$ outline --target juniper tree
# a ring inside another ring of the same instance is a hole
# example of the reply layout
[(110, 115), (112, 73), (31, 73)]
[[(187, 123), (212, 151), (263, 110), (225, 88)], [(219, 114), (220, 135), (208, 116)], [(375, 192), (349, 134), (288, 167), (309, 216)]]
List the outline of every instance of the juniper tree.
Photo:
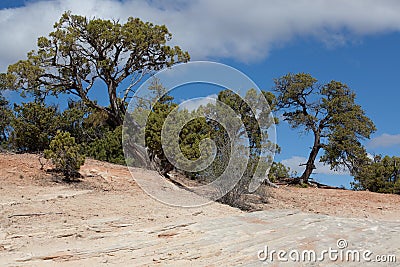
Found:
[(0, 91), (0, 145), (1, 145), (8, 140), (10, 132), (10, 126), (13, 116), (13, 114), (8, 102), (3, 96)]
[(12, 131), (10, 135), (10, 142), (14, 149), (23, 152), (38, 152), (48, 148), (51, 140), (56, 134), (58, 130), (62, 129), (62, 119), (59, 111), (57, 107), (53, 105), (48, 106), (41, 102), (30, 102), (26, 103), (23, 103), (19, 105), (15, 104), (14, 105), (15, 116), (11, 120)]
[(400, 194), (400, 158), (395, 156), (391, 157), (387, 156), (375, 156), (373, 160), (371, 160), (361, 168), (354, 178), (355, 182), (352, 184), (354, 189), (359, 190), (368, 190), (373, 192), (388, 193), (393, 193)]
[[(242, 195), (250, 191), (250, 185), (252, 180), (256, 175), (260, 175), (262, 179), (267, 180), (267, 171), (272, 163), (271, 152), (279, 151), (279, 147), (275, 143), (271, 141), (268, 131), (273, 124), (278, 123), (278, 120), (270, 116), (275, 107), (275, 98), (273, 94), (269, 92), (263, 91), (259, 93), (254, 89), (249, 89), (243, 97), (230, 90), (224, 90), (218, 93), (218, 102), (215, 104), (208, 104), (204, 110), (206, 117), (211, 117), (210, 114), (218, 114), (218, 120), (207, 120), (210, 128), (210, 136), (214, 141), (216, 145), (216, 153), (215, 158), (211, 165), (200, 173), (201, 177), (206, 180), (214, 179), (220, 176), (224, 173), (230, 161), (237, 161), (247, 163), (244, 167), (244, 174), (239, 174), (241, 167), (235, 168), (230, 171), (233, 179), (237, 176), (241, 177), (236, 185), (219, 200), (232, 205), (241, 205), (240, 200)], [(226, 185), (222, 185), (223, 192), (232, 185), (227, 181)], [(227, 130), (218, 121), (223, 121), (225, 125), (229, 125)], [(227, 112), (227, 105), (234, 113), (233, 115)], [(256, 109), (256, 113), (252, 109), (252, 107)]]
[(80, 153), (80, 149), (79, 145), (75, 143), (75, 138), (71, 136), (68, 132), (57, 131), (57, 133), (50, 143), (49, 148), (44, 151), (45, 156), (47, 159), (51, 159), (57, 170), (61, 172), (64, 176), (66, 180), (70, 180), (79, 176), (78, 172), (81, 166), (85, 161), (85, 156)]
[(275, 80), (275, 90), (277, 94), (277, 108), (285, 112), (283, 114), (284, 120), (288, 122), (291, 127), (297, 129), (303, 129), (307, 132), (311, 132), (314, 138), (311, 150), (305, 164), (306, 168), (301, 176), (301, 182), (307, 183), (309, 178), (313, 171), (318, 154), (321, 149), (325, 152), (319, 160), (330, 165), (332, 169), (346, 168), (353, 174), (357, 173), (360, 167), (368, 161), (366, 151), (364, 147), (361, 143), (362, 140), (369, 137), (376, 129), (374, 123), (365, 114), (364, 110), (358, 105), (355, 102), (356, 95), (347, 85), (337, 81), (332, 81), (326, 84), (321, 85), (309, 74), (302, 73), (294, 74), (290, 73)]
[[(115, 128), (123, 124), (126, 107), (135, 87), (146, 75), (177, 63), (189, 61), (189, 55), (177, 46), (171, 47), (166, 44), (172, 36), (165, 25), (155, 25), (149, 22), (144, 22), (137, 18), (131, 17), (123, 24), (115, 20), (107, 20), (96, 18), (91, 19), (66, 12), (54, 26), (54, 31), (47, 37), (38, 38), (38, 50), (27, 53), (27, 59), (19, 61), (8, 67), (7, 75), (2, 75), (5, 81), (1, 83), (2, 87), (19, 90), (23, 93), (28, 93), (41, 100), (49, 94), (56, 95), (63, 93), (71, 94), (79, 97), (86, 106), (105, 112), (108, 116), (108, 123)], [(109, 105), (103, 106), (99, 104), (93, 96), (92, 89), (102, 87), (108, 97)], [(122, 89), (121, 84), (128, 80), (128, 85)]]

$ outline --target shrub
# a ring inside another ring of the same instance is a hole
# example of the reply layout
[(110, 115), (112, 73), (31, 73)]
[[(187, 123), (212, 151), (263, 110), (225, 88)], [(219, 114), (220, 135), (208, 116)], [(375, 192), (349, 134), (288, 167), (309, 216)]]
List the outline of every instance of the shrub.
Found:
[(65, 132), (57, 131), (57, 133), (50, 143), (49, 148), (45, 150), (45, 159), (51, 159), (53, 163), (58, 171), (62, 172), (66, 180), (70, 180), (74, 178), (79, 177), (79, 172), (80, 166), (84, 164), (85, 158), (80, 152), (80, 148), (78, 144), (75, 143), (75, 138), (71, 136), (69, 132)]
[(11, 125), (13, 129), (10, 139), (11, 144), (17, 151), (24, 152), (39, 152), (49, 148), (49, 144), (52, 139), (60, 128), (60, 115), (56, 106), (47, 106), (43, 103), (39, 102), (28, 102), (20, 105), (14, 104), (15, 117), (11, 120)]
[(103, 134), (103, 136), (96, 139), (92, 142), (85, 146), (85, 152), (87, 156), (93, 158), (97, 160), (105, 161), (116, 164), (125, 165), (125, 161), (122, 144), (122, 126), (118, 126), (115, 130), (105, 131)]
[(354, 190), (368, 190), (373, 192), (384, 193), (393, 193), (400, 194), (400, 168), (399, 170), (400, 158), (398, 157), (394, 157), (377, 155), (370, 162), (366, 164), (355, 174), (354, 178), (355, 182), (351, 183)]
[(13, 116), (12, 110), (10, 109), (8, 101), (2, 96), (1, 91), (0, 92), (0, 148), (1, 150), (1, 145), (3, 145), (8, 139), (11, 126), (11, 120)]
[(271, 166), (270, 170), (268, 174), (268, 177), (271, 182), (277, 182), (279, 179), (292, 177), (296, 175), (296, 172), (291, 172), (290, 168), (279, 162), (273, 162)]

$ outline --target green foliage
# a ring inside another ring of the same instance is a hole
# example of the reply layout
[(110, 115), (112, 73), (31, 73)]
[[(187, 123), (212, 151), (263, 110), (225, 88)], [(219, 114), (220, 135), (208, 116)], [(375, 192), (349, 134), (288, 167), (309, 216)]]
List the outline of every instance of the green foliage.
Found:
[(307, 183), (301, 183), (297, 185), (297, 187), (302, 188), (308, 188), (309, 186), (309, 184)]
[(324, 145), (324, 154), (320, 161), (330, 164), (333, 169), (341, 166), (346, 166), (352, 173), (356, 172), (367, 160), (365, 148), (361, 145), (360, 140), (367, 138), (376, 130), (374, 123), (367, 117), (361, 107), (355, 103), (355, 93), (351, 91), (347, 86), (339, 82), (332, 81), (322, 88), (321, 93), (325, 96), (322, 100), (321, 108), (329, 115), (325, 117), (325, 124), (327, 128), (327, 144)]
[[(272, 144), (267, 140), (268, 136), (267, 131), (272, 123), (276, 123), (279, 121), (270, 121), (269, 116), (271, 111), (273, 111), (275, 107), (275, 99), (272, 93), (263, 91), (262, 95), (258, 95), (256, 89), (249, 89), (246, 93), (244, 100), (237, 94), (230, 90), (223, 90), (218, 95), (218, 100), (226, 104), (237, 113), (240, 117), (241, 122), (243, 122), (245, 129), (238, 129), (238, 137), (247, 134), (249, 142), (250, 153), (252, 157), (258, 156), (262, 153), (263, 149), (275, 149), (276, 144)], [(249, 104), (259, 110), (261, 112), (257, 116), (253, 112)], [(269, 106), (264, 106), (264, 101), (260, 98), (263, 97), (268, 101)]]
[[(161, 174), (165, 175), (174, 168), (174, 164), (182, 164), (188, 160), (192, 167), (196, 165), (196, 161), (200, 156), (200, 141), (209, 136), (209, 129), (207, 124), (205, 118), (197, 118), (196, 111), (190, 112), (187, 110), (176, 110), (177, 104), (173, 103), (173, 98), (166, 93), (167, 90), (163, 87), (159, 80), (154, 79), (149, 87), (152, 97), (146, 102), (154, 103), (151, 111), (146, 109), (146, 105), (142, 105), (135, 111), (143, 114), (135, 113), (136, 117), (140, 118), (148, 113), (148, 117), (144, 131), (145, 145), (148, 150), (150, 159), (157, 167)], [(166, 122), (166, 119), (170, 114), (171, 121)], [(170, 155), (172, 162), (170, 162), (166, 155)], [(187, 122), (184, 126), (179, 124), (183, 122)], [(166, 134), (162, 136), (163, 127)], [(173, 143), (179, 138), (179, 142)], [(163, 147), (162, 144), (169, 144)], [(185, 165), (188, 169), (191, 166)], [(196, 119), (191, 119), (193, 117)]]
[(107, 124), (108, 115), (103, 112), (87, 107), (80, 101), (76, 102), (70, 101), (67, 108), (62, 114), (62, 130), (68, 132), (75, 138), (76, 143), (80, 144), (82, 148), (82, 152), (87, 156), (92, 158), (117, 164), (125, 164), (122, 143), (122, 125), (112, 130)]
[(301, 73), (296, 74), (288, 74), (280, 78), (275, 80), (275, 90), (278, 94), (277, 98), (278, 102), (277, 104), (278, 108), (284, 111), (283, 116), (292, 128), (301, 128), (308, 132), (312, 132), (314, 136), (314, 142), (306, 164), (306, 168), (301, 177), (303, 182), (307, 183), (310, 176), (314, 168), (316, 158), (320, 149), (324, 149), (324, 154), (320, 160), (330, 165), (332, 169), (347, 168), (351, 173), (355, 173), (367, 160), (366, 150), (362, 145), (360, 141), (369, 137), (376, 129), (373, 123), (365, 114), (361, 107), (355, 103), (355, 93), (350, 90), (347, 85), (336, 81), (332, 81), (323, 85), (319, 85), (316, 79), (309, 74)]
[(80, 149), (79, 145), (75, 143), (75, 138), (71, 137), (70, 133), (66, 132), (57, 131), (57, 133), (50, 143), (49, 149), (45, 150), (45, 156), (47, 159), (51, 159), (57, 170), (63, 173), (65, 179), (70, 180), (79, 176), (78, 170), (79, 171), (81, 165), (83, 165), (85, 161), (85, 157), (80, 153)]
[(162, 146), (161, 137), (161, 133), (165, 120), (170, 112), (178, 105), (172, 102), (173, 97), (164, 94), (167, 90), (156, 80), (150, 84), (149, 90), (154, 91), (158, 100), (154, 105), (148, 117), (145, 129), (145, 146), (148, 147), (150, 160), (153, 162), (158, 161), (157, 164), (162, 174), (166, 175), (169, 171), (173, 169), (173, 165), (169, 162), (164, 153)]
[[(205, 151), (203, 146), (203, 154), (200, 153), (200, 148), (204, 139), (212, 139), (216, 145), (216, 152), (215, 159), (209, 167), (202, 171), (189, 173), (185, 173), (193, 178), (209, 182), (223, 173), (230, 159), (232, 142), (240, 143), (239, 139), (249, 135), (250, 156), (249, 165), (245, 175), (244, 184), (239, 187), (245, 191), (255, 171), (261, 156), (266, 150), (275, 149), (276, 145), (264, 139), (269, 136), (265, 133), (271, 124), (277, 122), (268, 120), (266, 115), (269, 115), (270, 107), (263, 106), (260, 97), (255, 90), (249, 90), (245, 96), (247, 101), (252, 101), (260, 112), (257, 118), (252, 112), (249, 106), (237, 95), (228, 90), (219, 93), (219, 100), (225, 103), (225, 105), (211, 104), (193, 111), (184, 110), (176, 110), (177, 105), (173, 102), (171, 97), (163, 94), (166, 90), (156, 80), (149, 89), (155, 91), (158, 96), (159, 100), (153, 107), (148, 118), (145, 131), (145, 141), (152, 161), (157, 161), (159, 168), (164, 175), (174, 167), (165, 155), (167, 153), (175, 163), (185, 162), (185, 169), (193, 169), (198, 166), (197, 162), (200, 158), (209, 156), (213, 151)], [(229, 137), (228, 133), (221, 124), (216, 121), (225, 121), (227, 127), (232, 129), (233, 136)], [(264, 93), (272, 107), (274, 98), (272, 94)], [(237, 113), (233, 115), (226, 112), (226, 105), (230, 106)], [(179, 135), (179, 144), (171, 145), (173, 141), (169, 138), (175, 138)], [(214, 113), (221, 117), (214, 120), (206, 119), (212, 117)], [(168, 134), (164, 136), (165, 140), (161, 141), (163, 128)], [(240, 128), (240, 121), (244, 122), (245, 128)], [(166, 123), (166, 117), (173, 118)], [(181, 122), (186, 122), (182, 129)], [(235, 146), (239, 149), (244, 149), (244, 147)], [(170, 145), (162, 147), (162, 143)], [(265, 119), (259, 118), (265, 115)], [(246, 162), (246, 158), (240, 161)]]
[(98, 160), (105, 161), (112, 163), (124, 165), (125, 163), (124, 155), (122, 145), (122, 126), (118, 126), (116, 129), (107, 131), (103, 133), (103, 136), (96, 139), (85, 146), (85, 152), (86, 156), (91, 157)]
[(11, 123), (13, 115), (12, 111), (7, 100), (0, 94), (0, 145), (5, 145), (5, 143), (8, 139), (10, 133), (11, 127)]
[(400, 157), (392, 157), (386, 156), (382, 158), (381, 156), (376, 156), (374, 160), (370, 160), (367, 164), (363, 165), (354, 177), (355, 181), (352, 185), (354, 189), (359, 190), (368, 190), (373, 192), (386, 193), (391, 193), (400, 194)]
[[(179, 135), (180, 139), (180, 149), (185, 157), (190, 160), (195, 160), (201, 157), (200, 149), (200, 142), (206, 138), (209, 138), (211, 129), (207, 123), (206, 119), (203, 117), (199, 117), (189, 121), (182, 129)], [(186, 110), (180, 112), (184, 114), (190, 113)], [(196, 114), (196, 112), (194, 111), (191, 113)]]
[[(242, 195), (249, 192), (249, 186), (252, 179), (256, 175), (261, 175), (263, 179), (268, 169), (268, 163), (260, 159), (272, 151), (279, 150), (277, 145), (268, 140), (268, 130), (273, 123), (278, 123), (277, 119), (271, 121), (270, 113), (275, 107), (275, 98), (273, 94), (263, 91), (262, 94), (257, 94), (257, 90), (251, 89), (246, 92), (244, 99), (230, 90), (221, 91), (218, 95), (219, 103), (207, 105), (203, 110), (207, 118), (212, 114), (220, 114), (217, 120), (223, 122), (231, 131), (231, 137), (225, 128), (218, 122), (213, 120), (207, 121), (211, 129), (210, 136), (215, 143), (217, 149), (215, 158), (210, 167), (199, 173), (200, 178), (209, 181), (218, 177), (223, 173), (232, 159), (238, 162), (247, 162), (247, 166), (244, 166), (245, 171), (238, 183), (219, 200), (222, 202), (234, 206), (243, 208)], [(237, 177), (242, 174), (234, 173), (240, 170), (237, 165), (232, 170), (232, 176)], [(234, 111), (234, 115), (227, 113), (227, 106)], [(254, 114), (250, 106), (256, 107), (258, 114)], [(260, 97), (265, 97), (269, 105), (265, 106), (265, 101)], [(243, 152), (248, 149), (249, 151), (249, 157)], [(261, 173), (256, 173), (257, 167), (260, 167)], [(222, 188), (223, 193), (227, 188)], [(242, 141), (248, 139), (248, 143)], [(266, 158), (267, 162), (272, 159)]]
[(290, 168), (279, 162), (273, 162), (273, 164), (271, 165), (268, 177), (271, 182), (275, 182), (280, 179), (283, 178), (288, 178), (292, 176), (290, 169)]
[(92, 111), (88, 108), (80, 101), (76, 102), (72, 101), (68, 101), (68, 108), (63, 111), (61, 116), (61, 120), (62, 130), (71, 134), (75, 139), (76, 143), (80, 144), (88, 142), (92, 138), (93, 138), (91, 134), (93, 130), (94, 126), (90, 123), (88, 123), (88, 116), (92, 116)]
[(104, 112), (93, 109), (86, 106), (80, 101), (75, 102), (71, 100), (68, 104), (68, 108), (63, 111), (62, 116), (61, 124), (62, 130), (70, 133), (75, 139), (78, 144), (86, 145), (96, 140), (103, 138), (110, 130), (110, 128), (107, 123), (108, 116)]
[(169, 116), (168, 121), (165, 121), (164, 128), (163, 127), (164, 133), (162, 137), (164, 153), (168, 155), (175, 165), (185, 170), (191, 170), (191, 172), (185, 172), (187, 176), (193, 178), (197, 176), (196, 169), (201, 169), (206, 166), (204, 165), (205, 161), (212, 153), (211, 147), (202, 142), (211, 137), (210, 136), (210, 128), (202, 113), (195, 110), (189, 112), (187, 109), (179, 110), (175, 109)]
[[(48, 37), (40, 37), (37, 42), (38, 50), (29, 52), (26, 59), (9, 66), (7, 74), (2, 75), (2, 85), (8, 88), (18, 90), (22, 89), (22, 93), (30, 93), (39, 101), (49, 94), (57, 95), (61, 93), (72, 94), (79, 97), (85, 105), (108, 114), (109, 124), (114, 127), (122, 125), (128, 99), (133, 94), (133, 88), (145, 75), (180, 62), (188, 62), (189, 54), (183, 51), (177, 46), (171, 47), (166, 44), (171, 39), (171, 35), (165, 25), (154, 25), (148, 22), (143, 22), (139, 19), (130, 17), (124, 25), (115, 20), (89, 19), (85, 17), (66, 12), (54, 26), (54, 31), (50, 33)], [(88, 96), (96, 81), (104, 82), (109, 98), (109, 107), (102, 106)], [(118, 87), (125, 79), (131, 79), (132, 83), (122, 92), (117, 92)], [(118, 98), (119, 93), (122, 97)]]
[(45, 104), (36, 102), (31, 102), (27, 103), (24, 103), (20, 105), (14, 105), (15, 116), (11, 123), (13, 130), (11, 134), (10, 141), (13, 147), (17, 150), (23, 152), (35, 152), (42, 151), (48, 147), (52, 138), (56, 135), (57, 131), (62, 128), (60, 114), (55, 106), (46, 106)]
[(16, 113), (15, 118), (11, 121), (12, 127), (10, 142), (15, 149), (22, 152), (35, 152), (42, 151), (48, 148), (51, 140), (56, 134), (58, 130), (69, 133), (74, 138), (74, 142), (80, 145), (81, 151), (85, 155), (96, 159), (118, 164), (125, 164), (122, 146), (122, 126), (112, 129), (108, 126), (106, 121), (108, 117), (106, 113), (87, 107), (81, 102), (76, 102), (70, 101), (67, 109), (60, 113), (56, 107), (52, 106), (47, 106), (43, 103), (33, 102), (16, 105), (14, 109)]

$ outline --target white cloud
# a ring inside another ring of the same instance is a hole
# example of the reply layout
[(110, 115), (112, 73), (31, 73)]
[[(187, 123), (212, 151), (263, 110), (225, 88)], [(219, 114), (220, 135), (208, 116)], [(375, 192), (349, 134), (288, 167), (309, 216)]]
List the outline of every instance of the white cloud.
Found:
[[(304, 171), (306, 166), (299, 166), (300, 164), (304, 164), (307, 162), (307, 158), (299, 156), (293, 156), (293, 157), (281, 161), (282, 164), (289, 167), (292, 171), (296, 171), (300, 176)], [(336, 175), (349, 175), (349, 172), (343, 171), (337, 171), (331, 170), (329, 165), (325, 165), (322, 163), (316, 160), (315, 164), (316, 168), (314, 171), (315, 174)]]
[(394, 135), (384, 133), (380, 136), (374, 138), (368, 143), (368, 147), (372, 148), (385, 147), (399, 146), (400, 144), (400, 134)]
[(201, 106), (205, 106), (210, 103), (216, 103), (216, 99), (219, 97), (215, 94), (213, 94), (205, 97), (191, 98), (193, 99), (186, 100), (180, 104), (179, 103), (179, 108), (182, 109), (186, 109), (191, 112), (191, 111), (195, 110)]
[(367, 153), (367, 157), (371, 160), (374, 160), (374, 155), (369, 153)]
[(55, 0), (30, 2), (24, 7), (0, 10), (0, 71), (4, 71), (7, 65), (25, 56), (26, 52), (34, 48), (38, 36), (45, 35), (51, 31), (51, 27), (65, 10), (70, 10), (74, 13), (94, 17), (119, 19), (123, 22), (129, 15), (159, 24), (166, 24), (173, 35), (173, 44), (177, 44), (189, 51), (193, 59), (205, 59), (215, 57), (225, 57), (247, 62), (264, 59), (275, 46), (281, 46), (293, 38), (300, 36), (312, 37), (324, 43), (329, 47), (345, 44), (365, 35), (396, 31), (400, 31), (400, 1), (394, 0), (338, 0), (334, 1), (326, 0), (315, 1), (311, 0), (254, 0), (250, 1), (244, 0), (195, 0), (191, 1), (175, 0), (168, 1), (154, 0), (150, 1), (136, 0), (119, 1), (115, 0)]
[(293, 157), (281, 161), (281, 163), (288, 167), (293, 171), (297, 172), (299, 175), (304, 171), (305, 167), (303, 166), (298, 166), (307, 162), (307, 159), (303, 157), (297, 156), (293, 156)]

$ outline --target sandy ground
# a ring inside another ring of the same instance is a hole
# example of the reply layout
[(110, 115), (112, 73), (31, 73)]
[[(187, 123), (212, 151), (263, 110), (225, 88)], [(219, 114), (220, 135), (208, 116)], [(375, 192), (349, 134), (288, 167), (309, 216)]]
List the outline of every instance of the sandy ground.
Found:
[[(52, 168), (50, 162), (44, 159), (39, 159), (39, 156), (30, 154), (2, 154), (0, 156), (0, 190), (11, 187), (17, 187), (18, 191), (11, 191), (3, 192), (1, 198), (5, 199), (8, 195), (15, 196), (20, 194), (22, 198), (30, 195), (29, 188), (36, 186), (46, 187), (63, 186), (73, 189), (86, 189), (105, 194), (109, 192), (114, 195), (134, 192), (136, 197), (140, 199), (149, 199), (137, 185), (127, 167), (98, 161), (90, 159), (86, 159), (86, 164), (80, 169), (84, 178), (78, 183), (65, 184), (59, 179), (55, 178), (53, 174), (45, 171)], [(347, 217), (380, 219), (385, 220), (400, 220), (400, 195), (381, 194), (365, 191), (359, 191), (295, 187), (291, 186), (282, 186), (277, 189), (267, 188), (268, 204), (257, 204), (257, 209), (296, 209), (307, 212)], [(154, 173), (138, 169), (137, 173), (143, 176), (153, 176)], [(42, 163), (43, 163), (43, 170), (41, 170)]]
[[(50, 202), (55, 203), (60, 200), (66, 199), (65, 203), (51, 206), (47, 212), (51, 215), (57, 215), (64, 210), (73, 211), (73, 216), (82, 217), (96, 216), (97, 217), (114, 215), (120, 217), (135, 215), (135, 222), (140, 221), (147, 226), (166, 222), (193, 214), (200, 217), (212, 216), (217, 217), (232, 213), (242, 213), (238, 209), (216, 203), (202, 207), (189, 209), (169, 206), (155, 200), (142, 191), (133, 178), (127, 167), (88, 159), (80, 171), (83, 176), (80, 182), (65, 183), (51, 173), (43, 171), (52, 168), (51, 164), (45, 160), (44, 170), (40, 170), (41, 165), (37, 155), (25, 154), (0, 154), (0, 202), (3, 206), (2, 212), (7, 208), (11, 211), (23, 204), (25, 210), (34, 213), (34, 205)], [(137, 169), (134, 175), (147, 176), (157, 176), (156, 172)], [(13, 216), (19, 219), (32, 219), (36, 216)]]
[(298, 209), (306, 212), (352, 218), (368, 218), (382, 220), (400, 220), (400, 195), (381, 194), (372, 192), (328, 189), (308, 188), (282, 187), (278, 189), (270, 189), (271, 196), (269, 205), (261, 206), (264, 209)]
[[(126, 253), (121, 257), (122, 250), (132, 251), (132, 247), (124, 244), (123, 236), (133, 235), (140, 239), (143, 233), (155, 233), (155, 243), (159, 239), (167, 239), (163, 245), (168, 247), (168, 238), (177, 234), (173, 229), (196, 223), (205, 224), (209, 221), (242, 215), (246, 213), (228, 206), (215, 203), (196, 208), (180, 208), (168, 206), (153, 199), (144, 193), (137, 185), (126, 167), (88, 159), (81, 170), (83, 177), (82, 182), (65, 184), (46, 171), (52, 167), (45, 159), (42, 171), (38, 155), (24, 154), (6, 154), (2, 153), (0, 159), (0, 265), (9, 266), (52, 266), (55, 262), (62, 266), (74, 266), (76, 259), (83, 266), (95, 266), (100, 263), (111, 264), (118, 266), (131, 265), (135, 258)], [(338, 217), (387, 221), (400, 221), (400, 196), (341, 190), (286, 187), (275, 189), (269, 188), (269, 203), (256, 203), (257, 208), (265, 210), (293, 210), (322, 215), (333, 215)], [(137, 169), (135, 175), (154, 177), (158, 175), (154, 172)], [(140, 262), (145, 266), (162, 264), (164, 259), (152, 257), (152, 262)], [(143, 236), (142, 243), (150, 242)], [(109, 244), (110, 240), (117, 242), (113, 245)], [(187, 256), (186, 261), (193, 260)], [(109, 240), (103, 245), (103, 240)], [(82, 253), (82, 247), (87, 248)]]

